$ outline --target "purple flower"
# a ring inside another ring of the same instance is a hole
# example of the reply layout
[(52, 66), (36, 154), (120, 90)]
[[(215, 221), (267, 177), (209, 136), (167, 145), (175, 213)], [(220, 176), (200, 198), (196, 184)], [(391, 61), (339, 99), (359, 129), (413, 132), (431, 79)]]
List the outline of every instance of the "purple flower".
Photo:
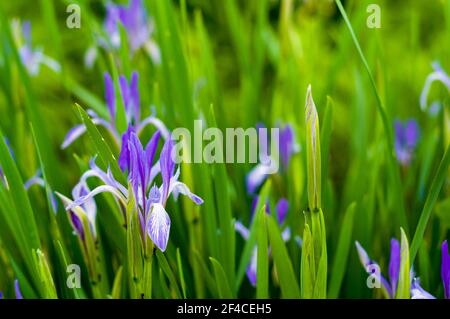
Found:
[[(397, 290), (399, 283), (399, 279), (401, 263), (401, 250), (400, 245), (397, 239), (393, 238), (391, 241), (391, 248), (389, 266), (389, 281), (384, 276), (380, 274), (380, 279), (381, 287), (386, 297), (393, 299), (396, 295)], [(355, 242), (359, 257), (359, 258), (366, 272), (371, 275), (375, 272), (377, 268), (380, 269), (378, 263), (372, 260), (358, 241)], [(411, 270), (411, 286), (410, 290), (412, 299), (429, 299), (434, 297), (420, 287), (419, 279), (414, 277), (414, 274)]]
[(30, 75), (34, 76), (38, 74), (40, 69), (40, 65), (43, 64), (51, 69), (56, 72), (60, 72), (60, 67), (59, 63), (43, 54), (42, 48), (33, 49), (32, 45), (31, 32), (31, 25), (29, 21), (25, 21), (22, 26), (18, 20), (14, 20), (12, 24), (14, 39), (16, 43), (22, 63), (25, 67)]
[(419, 127), (417, 123), (413, 118), (403, 123), (397, 119), (394, 124), (395, 134), (395, 148), (397, 159), (402, 165), (408, 165), (410, 163), (419, 138)]
[(448, 249), (448, 243), (446, 239), (442, 244), (442, 252), (441, 273), (441, 277), (443, 282), (444, 290), (444, 294), (446, 299), (450, 299), (450, 257)]
[(145, 49), (152, 59), (154, 63), (159, 64), (160, 62), (160, 53), (158, 45), (150, 38), (153, 32), (153, 21), (147, 17), (146, 11), (141, 0), (130, 0), (128, 7), (111, 3), (108, 4), (106, 8), (106, 17), (104, 23), (104, 28), (106, 33), (109, 37), (107, 41), (101, 41), (100, 44), (105, 47), (115, 49), (119, 48), (122, 40), (119, 28), (119, 23), (123, 26), (127, 35), (128, 44), (132, 53), (141, 48)]
[[(143, 131), (145, 127), (151, 124), (159, 130), (165, 139), (169, 136), (168, 131), (163, 122), (157, 118), (153, 114), (145, 118), (141, 122), (140, 117), (140, 100), (138, 88), (138, 73), (133, 71), (129, 84), (125, 76), (121, 75), (119, 79), (120, 94), (125, 108), (126, 118), (127, 122), (130, 123), (131, 127), (138, 135)], [(109, 73), (105, 72), (104, 76), (105, 90), (105, 98), (110, 118), (106, 120), (100, 117), (92, 110), (88, 110), (88, 113), (91, 117), (94, 124), (105, 127), (111, 134), (118, 145), (121, 145), (120, 133), (116, 126), (116, 116), (117, 110), (116, 95), (113, 81)], [(67, 134), (61, 146), (62, 150), (66, 148), (87, 131), (83, 123), (72, 128)]]
[[(263, 162), (257, 164), (246, 176), (246, 184), (248, 194), (253, 194), (256, 190), (266, 179), (272, 171), (271, 162), (275, 160), (273, 157), (268, 155), (269, 143), (267, 136), (259, 136), (259, 147), (260, 159), (263, 159)], [(298, 152), (299, 147), (295, 142), (293, 128), (288, 124), (284, 126), (285, 127), (280, 129), (279, 142), (279, 153), (281, 160), (282, 168), (285, 172), (289, 166), (290, 159), (294, 153)], [(257, 125), (257, 129), (263, 127), (262, 125)]]
[(420, 105), (423, 111), (424, 110), (425, 110), (427, 106), (427, 100), (429, 92), (431, 86), (434, 81), (438, 81), (442, 83), (447, 89), (450, 93), (450, 79), (449, 75), (445, 72), (439, 64), (438, 62), (433, 62), (432, 66), (434, 70), (431, 74), (429, 74), (425, 82), (425, 84), (422, 90), (420, 98)]
[[(398, 278), (400, 270), (400, 247), (399, 242), (395, 239), (391, 239), (391, 255), (389, 265), (389, 272), (390, 282), (381, 275), (380, 280), (383, 290), (389, 298), (395, 298), (395, 294), (397, 289), (398, 283)], [(372, 274), (375, 267), (379, 267), (378, 263), (370, 259), (368, 255), (358, 241), (355, 242), (361, 263), (368, 274)]]
[(15, 279), (14, 283), (16, 299), (23, 299), (22, 293), (21, 293), (18, 279)]
[[(192, 193), (186, 185), (178, 180), (180, 173), (180, 169), (175, 170), (175, 164), (172, 158), (173, 140), (169, 137), (166, 141), (161, 151), (159, 161), (153, 164), (161, 134), (158, 130), (152, 137), (144, 149), (137, 135), (133, 130), (129, 129), (123, 136), (123, 141), (119, 160), (121, 168), (128, 173), (128, 181), (131, 185), (140, 221), (141, 232), (144, 242), (147, 234), (158, 248), (162, 251), (166, 250), (170, 231), (170, 218), (165, 209), (168, 197), (172, 194), (176, 200), (179, 194), (187, 195), (196, 205), (201, 205), (204, 200)], [(126, 207), (130, 197), (127, 188), (115, 180), (110, 170), (104, 172), (92, 162), (91, 169), (84, 173), (76, 187), (77, 192), (73, 192), (74, 202), (66, 202), (66, 210), (70, 211), (80, 208), (87, 216), (88, 211), (94, 209), (92, 204), (88, 207), (94, 196), (100, 193), (107, 192), (112, 193), (122, 207)], [(87, 188), (86, 180), (90, 177), (98, 177), (104, 184), (91, 191)], [(162, 185), (158, 187), (154, 182), (155, 177), (161, 173)], [(93, 227), (95, 220), (95, 213), (87, 217)], [(77, 223), (72, 222), (74, 228), (77, 232)], [(84, 193), (80, 193), (81, 189), (86, 190)]]
[[(246, 271), (247, 276), (251, 285), (255, 287), (256, 285), (257, 258), (257, 247), (255, 246), (252, 251), (252, 253), (250, 261)], [(278, 224), (281, 226), (284, 222), (287, 214), (288, 206), (288, 202), (284, 197), (277, 202), (276, 207), (276, 212)], [(244, 226), (241, 222), (237, 221), (235, 223), (235, 230), (242, 236), (244, 240), (248, 240), (249, 236), (249, 229)], [(285, 227), (281, 235), (285, 243), (291, 239), (291, 232), (289, 227)], [(266, 208), (265, 212), (270, 215), (270, 210), (269, 203), (270, 202), (266, 201)], [(252, 204), (252, 220), (254, 216), (254, 211), (256, 204)], [(256, 196), (256, 202), (258, 200)], [(252, 202), (255, 203), (255, 201)], [(250, 222), (253, 223), (253, 221)]]

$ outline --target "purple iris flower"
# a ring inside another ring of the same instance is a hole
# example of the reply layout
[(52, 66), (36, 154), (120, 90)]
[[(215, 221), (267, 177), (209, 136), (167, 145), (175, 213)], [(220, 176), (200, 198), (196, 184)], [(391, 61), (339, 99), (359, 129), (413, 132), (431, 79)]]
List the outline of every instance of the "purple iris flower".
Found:
[(51, 69), (56, 72), (60, 72), (60, 66), (58, 62), (51, 58), (43, 54), (43, 52), (41, 48), (34, 49), (32, 46), (31, 31), (31, 25), (29, 21), (25, 21), (22, 26), (18, 20), (14, 20), (12, 26), (14, 39), (16, 43), (22, 63), (25, 67), (30, 75), (34, 76), (38, 74), (40, 69), (40, 65), (43, 64)]
[(448, 249), (448, 243), (446, 239), (442, 244), (442, 254), (441, 271), (441, 275), (443, 283), (444, 289), (444, 294), (446, 299), (450, 299), (450, 257)]
[[(387, 297), (392, 299), (395, 298), (399, 282), (400, 267), (401, 261), (401, 251), (400, 244), (397, 239), (393, 238), (391, 240), (391, 248), (389, 266), (388, 275), (389, 273), (389, 281), (384, 276), (380, 275), (380, 282), (384, 293)], [(358, 241), (355, 242), (359, 257), (359, 258), (366, 272), (370, 275), (374, 273), (376, 268), (380, 268), (377, 262), (372, 260)], [(430, 294), (420, 287), (419, 279), (414, 277), (414, 274), (411, 270), (411, 296), (415, 299), (427, 299), (434, 298)]]
[(427, 102), (429, 91), (433, 82), (438, 81), (442, 83), (447, 89), (450, 93), (450, 77), (442, 68), (438, 62), (433, 62), (432, 66), (433, 68), (433, 72), (429, 74), (425, 82), (425, 84), (422, 90), (420, 98), (420, 105), (423, 111), (424, 110), (425, 110), (427, 106)]
[[(248, 266), (246, 272), (248, 279), (252, 286), (256, 286), (257, 260), (257, 249), (256, 244), (253, 249), (251, 258)], [(276, 215), (278, 223), (281, 226), (284, 222), (286, 218), (288, 210), (289, 205), (287, 199), (281, 198), (276, 205)], [(244, 240), (248, 240), (249, 236), (249, 229), (244, 226), (241, 222), (237, 221), (235, 223), (235, 230), (242, 236)], [(281, 235), (285, 243), (291, 239), (291, 231), (289, 227), (285, 227)], [(266, 213), (270, 215), (270, 210), (268, 201), (266, 201)], [(253, 219), (255, 212), (256, 205), (252, 204), (252, 219)], [(256, 203), (258, 199), (256, 196)]]
[[(159, 161), (153, 164), (161, 133), (157, 130), (144, 148), (134, 130), (130, 127), (123, 136), (123, 141), (119, 161), (121, 168), (128, 173), (128, 182), (131, 183), (133, 193), (136, 200), (136, 207), (139, 214), (140, 223), (143, 240), (145, 240), (147, 233), (153, 242), (161, 251), (165, 251), (168, 242), (170, 230), (170, 217), (164, 208), (171, 193), (176, 200), (180, 194), (187, 195), (196, 205), (200, 205), (204, 202), (200, 197), (192, 193), (186, 185), (178, 180), (180, 173), (180, 167), (175, 171), (175, 163), (172, 157), (174, 142), (170, 137), (166, 140), (160, 154)], [(73, 194), (74, 201), (66, 203), (66, 210), (73, 211), (81, 206), (86, 205), (99, 193), (108, 192), (112, 193), (122, 207), (126, 207), (130, 197), (127, 188), (115, 180), (109, 169), (105, 172), (91, 163), (91, 169), (84, 174), (76, 188), (86, 190), (87, 194), (81, 193)], [(87, 188), (86, 181), (90, 177), (97, 177), (104, 183), (91, 191)], [(159, 187), (155, 184), (154, 179), (160, 173), (163, 182)], [(95, 215), (89, 218), (92, 226), (94, 223)], [(74, 230), (79, 231), (73, 222)]]
[(395, 134), (395, 148), (397, 160), (403, 165), (407, 166), (411, 162), (413, 155), (415, 149), (418, 142), (420, 132), (419, 127), (417, 123), (414, 119), (410, 119), (409, 121), (403, 122), (396, 120), (394, 124)]
[[(266, 179), (271, 171), (270, 164), (273, 159), (268, 155), (269, 141), (265, 138), (260, 136), (259, 147), (260, 158), (266, 158), (263, 163), (259, 163), (246, 175), (246, 184), (248, 194), (253, 194), (256, 190)], [(293, 128), (288, 124), (280, 129), (279, 140), (279, 153), (283, 170), (288, 170), (290, 159), (294, 153), (298, 152), (299, 146), (295, 142)], [(257, 128), (262, 126), (257, 124)]]
[[(157, 118), (153, 114), (140, 121), (140, 98), (138, 88), (138, 72), (133, 72), (129, 83), (124, 75), (120, 75), (119, 80), (120, 94), (125, 108), (126, 118), (138, 135), (143, 131), (145, 127), (151, 124), (156, 127), (160, 131), (164, 138), (168, 137), (169, 133), (163, 122)], [(104, 72), (105, 94), (105, 98), (109, 114), (109, 121), (100, 117), (92, 110), (88, 110), (88, 113), (91, 117), (94, 124), (103, 126), (109, 131), (118, 145), (121, 145), (120, 133), (116, 127), (116, 115), (117, 111), (116, 104), (116, 97), (114, 83), (109, 73)], [(66, 148), (87, 131), (84, 124), (80, 124), (69, 130), (61, 146), (62, 150)]]
[[(120, 47), (122, 41), (119, 26), (119, 24), (123, 26), (126, 32), (128, 44), (132, 54), (141, 48), (145, 50), (155, 64), (159, 64), (161, 60), (160, 48), (152, 38), (154, 29), (153, 20), (147, 14), (144, 6), (141, 0), (130, 0), (129, 6), (117, 5), (111, 2), (106, 5), (106, 17), (104, 23), (104, 28), (107, 38), (99, 37), (99, 45), (109, 51), (116, 50)], [(91, 67), (95, 61), (97, 56), (97, 48), (91, 47), (87, 52), (85, 58), (85, 62), (88, 67)]]

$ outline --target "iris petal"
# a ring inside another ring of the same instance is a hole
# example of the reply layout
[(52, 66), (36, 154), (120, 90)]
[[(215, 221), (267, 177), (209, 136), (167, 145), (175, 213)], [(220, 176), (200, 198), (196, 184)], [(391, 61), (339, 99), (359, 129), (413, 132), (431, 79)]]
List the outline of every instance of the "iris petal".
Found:
[(148, 233), (153, 242), (163, 253), (166, 249), (169, 237), (170, 228), (171, 224), (170, 218), (166, 211), (162, 205), (156, 202), (153, 207), (149, 217), (148, 226)]

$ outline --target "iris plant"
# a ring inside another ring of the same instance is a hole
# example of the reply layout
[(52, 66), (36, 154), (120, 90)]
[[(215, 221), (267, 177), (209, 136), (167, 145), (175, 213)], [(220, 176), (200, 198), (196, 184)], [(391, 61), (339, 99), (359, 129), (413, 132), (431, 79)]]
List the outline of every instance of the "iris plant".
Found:
[[(172, 157), (174, 143), (171, 138), (167, 139), (161, 151), (159, 161), (153, 164), (161, 134), (158, 130), (151, 138), (144, 149), (133, 127), (129, 127), (122, 139), (122, 146), (119, 158), (119, 166), (128, 173), (128, 182), (131, 186), (132, 195), (127, 187), (119, 183), (113, 176), (110, 170), (104, 172), (91, 160), (91, 168), (83, 174), (73, 193), (73, 201), (66, 201), (66, 209), (70, 212), (74, 229), (81, 237), (84, 232), (82, 220), (87, 219), (91, 228), (95, 230), (95, 214), (94, 203), (90, 200), (99, 193), (108, 192), (113, 194), (122, 207), (126, 207), (131, 197), (136, 198), (136, 208), (139, 214), (141, 234), (144, 241), (147, 233), (152, 241), (161, 251), (165, 251), (168, 242), (171, 222), (166, 209), (166, 203), (171, 193), (176, 199), (179, 194), (187, 195), (198, 206), (204, 202), (200, 197), (192, 193), (186, 185), (178, 180), (180, 175), (180, 167), (175, 171), (175, 163)], [(89, 177), (97, 177), (104, 183), (90, 192), (86, 182)], [(160, 173), (163, 185), (157, 186), (154, 179)]]

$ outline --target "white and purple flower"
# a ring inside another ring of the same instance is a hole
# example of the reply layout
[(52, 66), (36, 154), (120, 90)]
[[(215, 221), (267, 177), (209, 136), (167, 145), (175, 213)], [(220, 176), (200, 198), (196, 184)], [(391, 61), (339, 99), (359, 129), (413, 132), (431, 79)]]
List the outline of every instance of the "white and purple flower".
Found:
[[(144, 149), (134, 129), (130, 127), (122, 136), (122, 146), (119, 158), (119, 165), (124, 172), (128, 172), (128, 181), (131, 185), (140, 221), (142, 237), (144, 241), (147, 234), (156, 246), (162, 251), (166, 250), (169, 237), (171, 220), (165, 208), (171, 193), (176, 200), (180, 193), (187, 196), (196, 204), (200, 205), (204, 202), (200, 197), (192, 193), (186, 185), (178, 180), (180, 173), (180, 169), (175, 170), (175, 163), (172, 157), (174, 143), (170, 137), (166, 141), (161, 151), (159, 161), (153, 164), (161, 133), (156, 131)], [(73, 196), (74, 200), (66, 203), (66, 210), (76, 214), (76, 208), (84, 207), (81, 212), (90, 213), (88, 217), (91, 227), (95, 228), (95, 209), (92, 200), (95, 195), (105, 192), (112, 193), (122, 207), (126, 207), (131, 195), (126, 187), (115, 180), (110, 170), (104, 172), (92, 161), (90, 170), (84, 173), (74, 190)], [(87, 188), (86, 180), (91, 177), (97, 177), (104, 183), (91, 191)], [(83, 233), (79, 226), (80, 222), (76, 220), (71, 223), (77, 233), (82, 237)], [(158, 187), (153, 180), (160, 173), (162, 180), (162, 185)]]

